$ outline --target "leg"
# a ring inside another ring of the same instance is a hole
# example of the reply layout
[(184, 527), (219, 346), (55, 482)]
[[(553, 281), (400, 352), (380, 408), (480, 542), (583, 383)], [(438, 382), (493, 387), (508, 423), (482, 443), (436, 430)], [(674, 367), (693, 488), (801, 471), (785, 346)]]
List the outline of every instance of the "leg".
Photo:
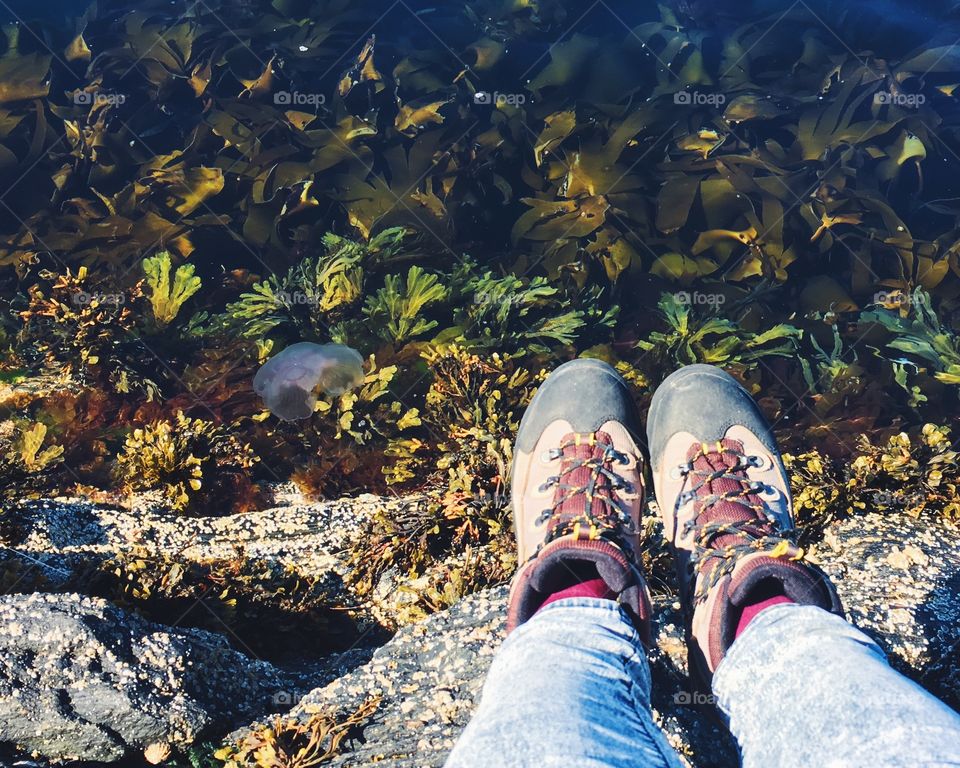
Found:
[(512, 463), (511, 492), (520, 567), (511, 587), (507, 620), (508, 637), (489, 674), (478, 711), (451, 756), (447, 766), (555, 766), (589, 768), (632, 766), (678, 767), (680, 762), (652, 721), (649, 703), (650, 674), (640, 643), (649, 636), (650, 598), (639, 564), (641, 510), (644, 498), (638, 415), (627, 384), (611, 367), (597, 360), (579, 359), (558, 367), (541, 386), (521, 420)]
[(740, 744), (745, 768), (768, 766), (935, 766), (960, 765), (960, 716), (916, 684), (889, 668), (881, 649), (864, 634), (838, 616), (813, 606), (785, 605), (764, 609), (735, 640), (713, 677), (713, 690)]
[(773, 432), (751, 395), (726, 372), (712, 366), (693, 364), (671, 374), (655, 392), (648, 417), (648, 439), (655, 488), (666, 535), (675, 549), (681, 598), (685, 614), (691, 676), (704, 688), (736, 637), (742, 617), (770, 600), (813, 606), (842, 614), (839, 598), (826, 576), (811, 564), (804, 562), (804, 552), (788, 538), (793, 522), (790, 486)]
[(529, 766), (593, 768), (680, 767), (680, 761), (650, 717), (650, 671), (635, 627), (615, 601), (573, 597), (549, 605), (509, 635), (490, 670), (478, 710), (447, 761), (447, 768)]
[(960, 766), (960, 716), (888, 666), (879, 647), (843, 619), (838, 595), (827, 578), (788, 537), (793, 525), (790, 487), (772, 431), (750, 395), (730, 375), (710, 366), (694, 365), (671, 374), (655, 393), (647, 422), (655, 486), (666, 531), (676, 550), (687, 625), (691, 674), (702, 684), (711, 684), (738, 740), (746, 768), (773, 766)]

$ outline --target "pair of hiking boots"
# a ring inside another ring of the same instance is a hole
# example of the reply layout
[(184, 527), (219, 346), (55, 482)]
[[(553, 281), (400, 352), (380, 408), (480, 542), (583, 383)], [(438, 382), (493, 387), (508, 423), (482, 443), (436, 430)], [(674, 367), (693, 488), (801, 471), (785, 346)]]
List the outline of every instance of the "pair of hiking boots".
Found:
[[(705, 685), (733, 642), (742, 608), (764, 595), (781, 594), (797, 604), (814, 605), (843, 614), (835, 590), (820, 570), (802, 561), (802, 552), (787, 537), (793, 526), (789, 483), (772, 431), (751, 396), (730, 375), (710, 365), (691, 365), (672, 373), (655, 392), (647, 420), (647, 440), (654, 488), (666, 537), (675, 550), (681, 600), (685, 615), (691, 677)], [(639, 415), (625, 382), (609, 365), (594, 359), (579, 359), (561, 365), (543, 382), (524, 415), (517, 435), (512, 474), (512, 494), (520, 567), (511, 588), (508, 631), (528, 620), (552, 594), (581, 581), (600, 578), (633, 619), (642, 638), (649, 643), (651, 608), (649, 592), (639, 565), (640, 523), (645, 496)]]

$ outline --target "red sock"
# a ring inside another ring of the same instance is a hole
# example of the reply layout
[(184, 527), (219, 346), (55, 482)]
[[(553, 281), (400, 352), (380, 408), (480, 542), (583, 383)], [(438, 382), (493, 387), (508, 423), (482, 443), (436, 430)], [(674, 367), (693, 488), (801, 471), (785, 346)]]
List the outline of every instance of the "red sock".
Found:
[(782, 594), (762, 599), (757, 602), (749, 604), (743, 608), (735, 633), (735, 637), (738, 637), (752, 620), (762, 611), (766, 608), (775, 605), (793, 603), (794, 601)]
[(538, 610), (542, 610), (546, 606), (561, 599), (579, 597), (586, 597), (606, 599), (616, 599), (616, 594), (609, 589), (602, 578), (596, 578), (576, 583), (550, 595), (543, 603)]

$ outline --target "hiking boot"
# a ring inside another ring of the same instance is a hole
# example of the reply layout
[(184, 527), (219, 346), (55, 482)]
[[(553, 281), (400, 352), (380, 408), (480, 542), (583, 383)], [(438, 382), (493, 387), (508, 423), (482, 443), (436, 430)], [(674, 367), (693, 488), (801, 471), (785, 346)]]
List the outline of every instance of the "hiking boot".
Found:
[(520, 567), (511, 588), (508, 618), (508, 632), (529, 619), (552, 594), (578, 583), (600, 578), (631, 616), (645, 641), (649, 641), (650, 597), (639, 567), (639, 536), (641, 511), (644, 500), (638, 414), (626, 383), (608, 364), (592, 359), (578, 359), (559, 366), (541, 385), (521, 420), (513, 458), (511, 490)]
[(647, 431), (655, 491), (664, 525), (664, 535), (674, 546), (686, 623), (690, 674), (705, 686), (733, 642), (743, 606), (758, 602), (758, 595), (781, 594), (796, 604), (815, 605), (842, 615), (842, 608), (834, 589), (822, 571), (802, 561), (803, 553), (788, 537), (793, 527), (791, 494), (788, 479), (771, 429), (751, 396), (730, 375), (711, 365), (690, 365), (671, 374), (655, 392), (648, 417)]

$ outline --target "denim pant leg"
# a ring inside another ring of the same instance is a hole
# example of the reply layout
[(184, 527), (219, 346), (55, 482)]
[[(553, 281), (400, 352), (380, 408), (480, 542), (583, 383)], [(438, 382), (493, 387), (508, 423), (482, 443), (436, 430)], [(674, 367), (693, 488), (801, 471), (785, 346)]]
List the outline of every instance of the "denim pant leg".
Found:
[(625, 613), (613, 601), (590, 598), (569, 598), (547, 606), (509, 636), (498, 653), (489, 672), (478, 709), (447, 761), (446, 768), (574, 767), (579, 768), (679, 768), (680, 762), (650, 715), (650, 672), (638, 635)]
[(744, 768), (836, 767), (911, 768), (938, 766), (960, 766), (960, 716), (929, 693), (888, 666), (883, 652), (874, 642), (844, 619), (813, 606), (777, 605), (762, 611), (736, 640), (715, 673), (712, 686), (721, 708), (729, 717), (731, 729), (740, 744)]

